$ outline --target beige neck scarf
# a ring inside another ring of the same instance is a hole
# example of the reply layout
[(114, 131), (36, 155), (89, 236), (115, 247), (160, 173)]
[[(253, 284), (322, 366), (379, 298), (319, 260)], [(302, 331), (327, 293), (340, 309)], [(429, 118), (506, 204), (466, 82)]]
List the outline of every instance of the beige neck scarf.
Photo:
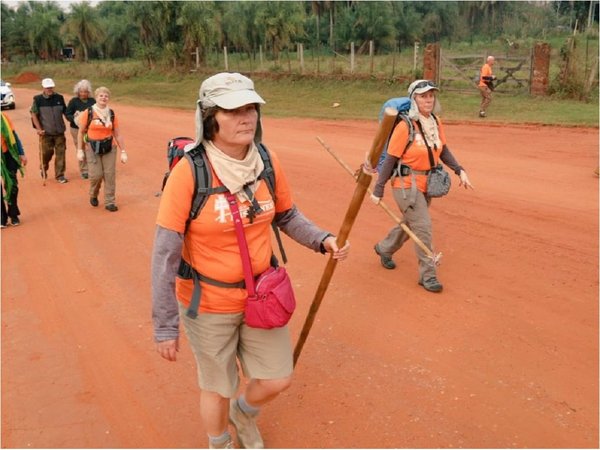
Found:
[[(257, 178), (264, 169), (264, 165), (254, 141), (250, 146), (245, 158), (240, 160), (231, 157), (215, 146), (213, 142), (204, 140), (203, 143), (210, 162), (216, 174), (226, 188), (232, 193), (236, 195), (239, 201), (252, 201), (260, 182)], [(253, 198), (249, 198), (242, 188), (248, 183)]]
[(95, 103), (92, 107), (93, 109), (104, 124), (105, 128), (111, 128), (112, 126), (110, 111), (110, 107), (101, 108), (96, 104)]
[(432, 149), (435, 147), (439, 150), (441, 147), (441, 141), (439, 136), (439, 132), (436, 120), (435, 120), (434, 116), (430, 114), (428, 118), (419, 113), (419, 122), (421, 123), (425, 136), (424, 136), (427, 142)]

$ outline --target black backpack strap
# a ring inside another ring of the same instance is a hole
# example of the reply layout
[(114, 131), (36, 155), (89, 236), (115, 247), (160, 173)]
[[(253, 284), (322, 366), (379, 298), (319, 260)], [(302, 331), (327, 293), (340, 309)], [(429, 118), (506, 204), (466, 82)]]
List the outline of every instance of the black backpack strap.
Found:
[[(190, 208), (189, 214), (185, 225), (184, 236), (187, 232), (190, 224), (198, 215), (208, 200), (209, 195), (219, 192), (225, 192), (226, 188), (223, 186), (219, 188), (212, 188), (212, 174), (204, 147), (201, 144), (183, 155), (191, 166), (194, 182), (194, 194)], [(190, 266), (190, 276), (193, 280), (193, 289), (191, 302), (186, 314), (189, 318), (196, 318), (200, 303), (201, 291), (200, 281), (201, 279), (200, 274)]]
[(204, 148), (201, 144), (188, 152), (186, 152), (184, 156), (188, 161), (191, 166), (194, 178), (194, 195), (191, 206), (184, 233), (187, 232), (190, 222), (196, 218), (208, 199), (209, 196), (213, 194), (228, 191), (224, 186), (212, 188), (212, 173), (210, 169), (209, 162)]
[[(264, 144), (259, 143), (257, 147), (262, 160), (264, 164), (264, 168), (258, 179), (262, 179), (266, 182), (274, 203), (276, 202), (276, 183), (275, 174), (269, 152)], [(286, 255), (278, 228), (274, 221), (272, 221), (271, 225), (277, 241), (283, 263), (287, 264), (287, 255)], [(272, 262), (273, 267), (277, 267), (277, 264)]]

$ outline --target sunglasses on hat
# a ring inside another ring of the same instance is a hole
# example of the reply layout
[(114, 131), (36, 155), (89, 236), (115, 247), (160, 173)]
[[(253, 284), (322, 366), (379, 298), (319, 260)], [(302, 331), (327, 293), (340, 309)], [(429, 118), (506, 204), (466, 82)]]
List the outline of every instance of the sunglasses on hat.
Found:
[(412, 89), (411, 95), (418, 89), (423, 89), (421, 88), (429, 87), (433, 88), (438, 89), (436, 84), (432, 81), (428, 80), (425, 80), (420, 82)]

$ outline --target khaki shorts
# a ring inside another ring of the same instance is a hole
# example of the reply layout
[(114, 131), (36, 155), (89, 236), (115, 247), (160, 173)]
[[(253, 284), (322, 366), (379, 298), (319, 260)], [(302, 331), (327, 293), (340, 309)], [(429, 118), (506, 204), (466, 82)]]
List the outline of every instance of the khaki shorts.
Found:
[(186, 308), (180, 305), (179, 310), (181, 320), (197, 362), (199, 387), (203, 390), (217, 393), (226, 398), (234, 397), (239, 387), (240, 380), (236, 359), (239, 359), (245, 377), (255, 379), (278, 379), (290, 376), (293, 371), (293, 360), (290, 334), (287, 326), (268, 330), (249, 327), (244, 325), (244, 313), (222, 314), (199, 313), (195, 320), (186, 316)]

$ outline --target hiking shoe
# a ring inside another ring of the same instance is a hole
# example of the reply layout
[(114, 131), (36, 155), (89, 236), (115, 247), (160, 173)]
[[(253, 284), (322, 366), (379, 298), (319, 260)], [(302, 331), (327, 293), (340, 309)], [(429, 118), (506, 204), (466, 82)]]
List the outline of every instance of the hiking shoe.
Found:
[(68, 180), (63, 176), (59, 177), (58, 176), (57, 180), (59, 183), (64, 184), (68, 182)]
[(419, 280), (418, 284), (424, 287), (427, 291), (437, 293), (442, 291), (443, 289), (443, 285), (439, 282), (435, 276), (423, 281), (424, 280)]
[(99, 202), (97, 198), (96, 197), (92, 197), (91, 196), (90, 201), (91, 206), (96, 207), (99, 205)]
[(82, 179), (88, 179), (89, 177), (88, 173), (82, 173), (81, 176)]
[(222, 444), (216, 444), (212, 442), (209, 439), (209, 444), (208, 448), (211, 449), (231, 449), (235, 448), (233, 444), (233, 442), (230, 437), (228, 440), (227, 440)]
[(236, 430), (239, 443), (242, 448), (253, 449), (260, 449), (264, 448), (264, 444), (256, 423), (255, 417), (248, 415), (241, 410), (236, 399), (230, 399), (229, 420)]
[(113, 204), (110, 204), (105, 206), (105, 209), (111, 212), (115, 212), (118, 211), (118, 207), (117, 206)]
[(377, 243), (374, 247), (376, 254), (380, 256), (380, 260), (383, 267), (387, 269), (391, 270), (396, 268), (396, 265), (391, 256), (387, 256), (380, 253)]
[(481, 118), (485, 118), (486, 117), (486, 113), (484, 111), (480, 111), (479, 113), (479, 117)]
[(20, 225), (20, 221), (18, 217), (16, 218), (11, 218), (11, 224), (12, 226), (16, 226)]

